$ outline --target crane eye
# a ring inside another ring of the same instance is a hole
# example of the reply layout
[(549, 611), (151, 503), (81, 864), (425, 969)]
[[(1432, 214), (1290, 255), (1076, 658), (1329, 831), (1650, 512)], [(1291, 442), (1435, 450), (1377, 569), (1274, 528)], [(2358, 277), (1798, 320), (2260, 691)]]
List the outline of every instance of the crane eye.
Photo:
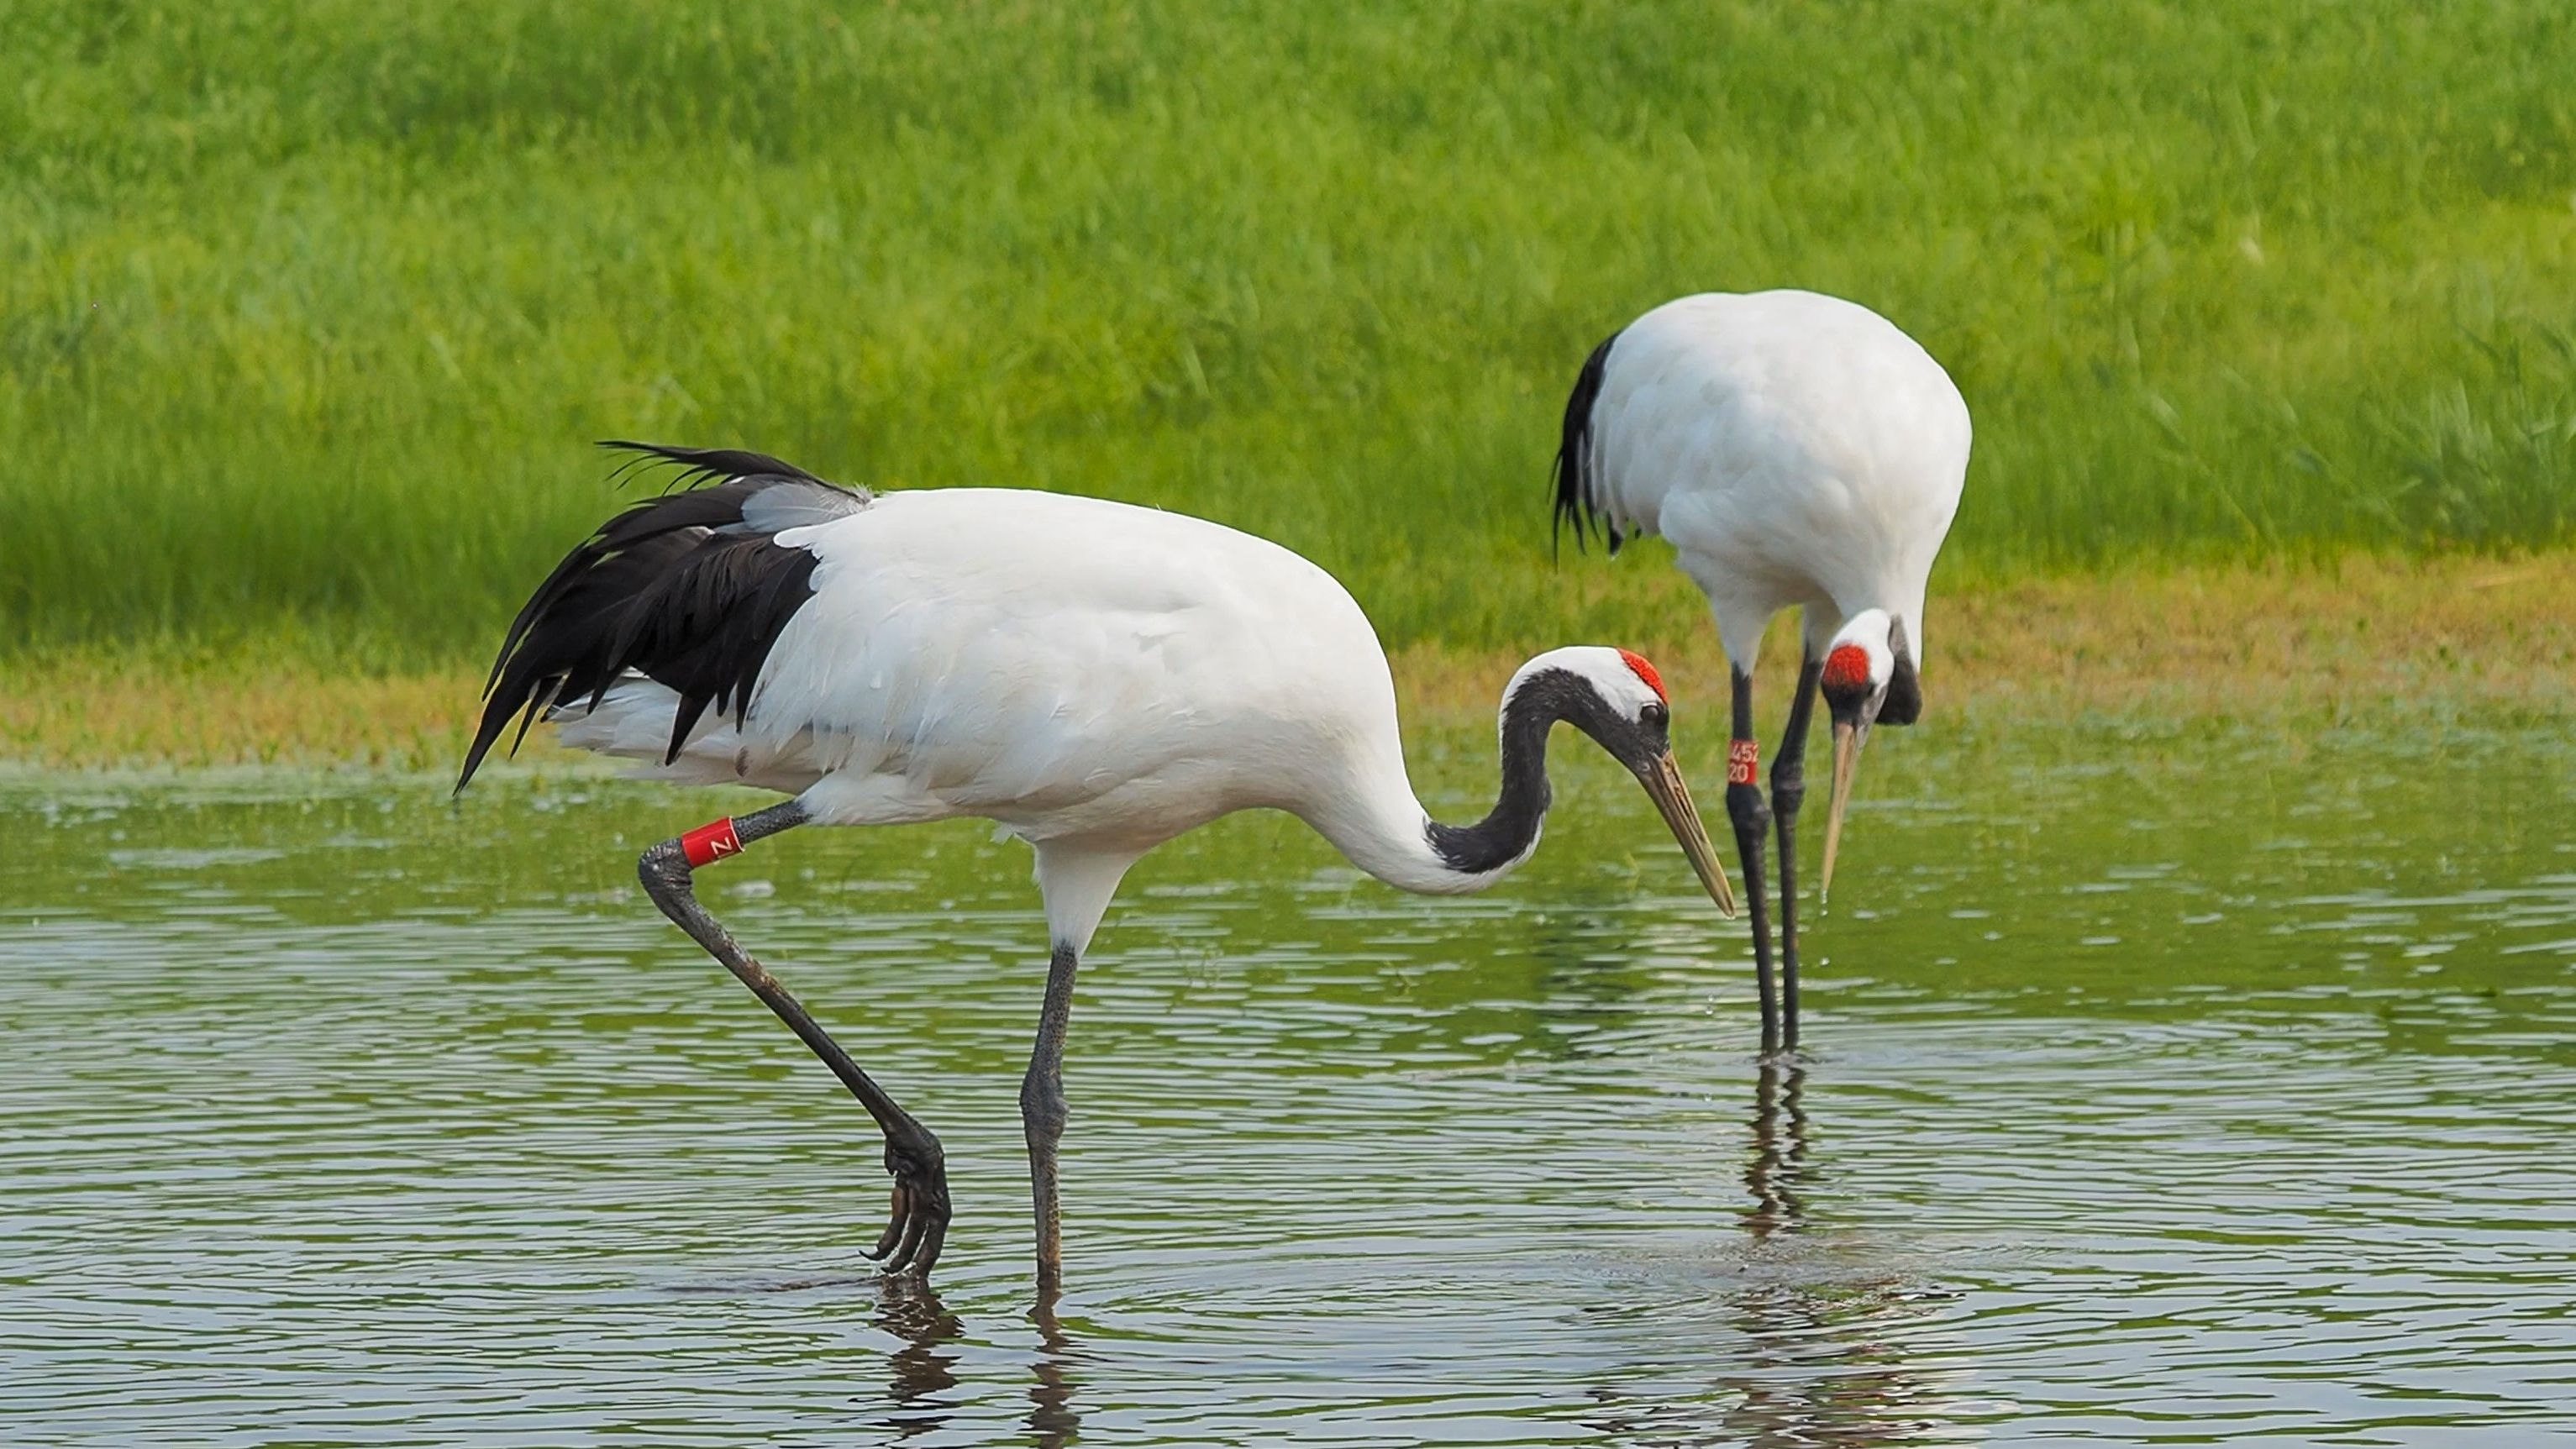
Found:
[(1663, 727), (1668, 722), (1668, 708), (1660, 703), (1649, 703), (1643, 710), (1640, 717), (1642, 723), (1650, 726)]

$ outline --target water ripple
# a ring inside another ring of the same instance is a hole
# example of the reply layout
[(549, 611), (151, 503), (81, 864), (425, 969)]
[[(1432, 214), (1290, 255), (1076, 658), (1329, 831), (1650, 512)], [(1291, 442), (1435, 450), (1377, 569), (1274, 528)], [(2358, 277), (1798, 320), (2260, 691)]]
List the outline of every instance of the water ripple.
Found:
[[(1475, 902), (1415, 901), (1358, 881), (1288, 822), (1240, 820), (1149, 860), (1084, 973), (1073, 1035), (1065, 1164), (1071, 1292), (1051, 1318), (1031, 1317), (1016, 1086), (1044, 967), (1023, 855), (964, 830), (774, 841), (719, 909), (949, 1144), (960, 1215), (935, 1297), (879, 1283), (861, 1261), (886, 1197), (867, 1122), (774, 1022), (631, 897), (632, 851), (705, 803), (538, 777), (450, 807), (432, 784), (346, 777), (9, 783), (0, 798), (21, 849), (0, 929), (0, 1424), (13, 1442), (347, 1443), (1930, 1444), (1989, 1439), (2530, 1444), (2576, 1423), (2576, 877), (2547, 821), (2458, 811), (2459, 783), (2388, 769), (2232, 815), (2141, 772), (2055, 767), (2044, 753), (1987, 760), (1994, 810), (1955, 771), (1895, 764), (1854, 826), (1853, 906), (1811, 925), (1810, 1057), (1793, 1068), (1752, 1061), (1743, 937), (1714, 925), (1640, 812), (1570, 813), (1524, 880)], [(2562, 785), (2564, 761), (2482, 757), (2477, 786), (2510, 801)], [(2272, 768), (2259, 756), (2173, 766), (2197, 791)]]

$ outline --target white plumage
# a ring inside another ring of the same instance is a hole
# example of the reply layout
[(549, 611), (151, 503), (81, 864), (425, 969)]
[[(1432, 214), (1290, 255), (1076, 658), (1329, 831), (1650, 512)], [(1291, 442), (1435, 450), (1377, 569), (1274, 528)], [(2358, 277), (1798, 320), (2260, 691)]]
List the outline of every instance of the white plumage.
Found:
[[(1433, 854), (1402, 756), (1393, 682), (1373, 626), (1338, 580), (1274, 543), (1195, 517), (1088, 498), (1019, 490), (955, 489), (881, 495), (849, 515), (777, 534), (774, 545), (814, 554), (813, 599), (789, 620), (764, 666), (745, 722), (710, 713), (692, 731), (674, 764), (662, 764), (678, 695), (640, 674), (614, 685), (598, 709), (568, 708), (554, 716), (563, 744), (645, 762), (637, 773), (691, 783), (743, 783), (798, 795), (819, 825), (886, 825), (968, 816), (991, 819), (1036, 846), (1052, 938), (1083, 948), (1120, 874), (1150, 848), (1233, 810), (1270, 807), (1297, 813), (1366, 871), (1404, 890), (1446, 893), (1482, 889), (1510, 868), (1462, 874)], [(1632, 717), (1658, 698), (1611, 650), (1565, 650), (1566, 660), (1587, 671)]]
[(1852, 771), (1873, 722), (1911, 723), (1918, 708), (1927, 578), (1961, 500), (1972, 434), (1966, 405), (1944, 369), (1914, 340), (1867, 307), (1807, 291), (1685, 296), (1649, 311), (1594, 351), (1569, 401), (1557, 468), (1558, 522), (1602, 529), (1613, 545), (1634, 534), (1662, 535), (1708, 601), (1736, 677), (1730, 804), (1745, 862), (1768, 1038), (1773, 1036), (1767, 922), (1759, 880), (1766, 807), (1752, 781), (1750, 679), (1768, 621), (1783, 608), (1800, 607), (1805, 661), (1789, 734), (1773, 773), (1781, 840), (1788, 1046), (1796, 1043), (1796, 979), (1793, 834), (1810, 694), (1820, 689), (1834, 715), (1836, 762), (1822, 879), (1829, 888)]
[(1658, 534), (1674, 544), (1680, 565), (1709, 597), (1730, 661), (1752, 668), (1769, 618), (1786, 607), (1803, 606), (1807, 644), (1821, 657), (1843, 623), (1867, 609), (1882, 609), (1907, 624), (1918, 664), (1923, 651), (1923, 604), (1930, 570), (1955, 514), (1964, 484), (1971, 435), (1967, 406), (1943, 368), (1914, 340), (1866, 306), (1811, 292), (1784, 290), (1749, 294), (1702, 294), (1671, 301), (1641, 316), (1614, 339), (1591, 421), (1593, 508), (1620, 534)]

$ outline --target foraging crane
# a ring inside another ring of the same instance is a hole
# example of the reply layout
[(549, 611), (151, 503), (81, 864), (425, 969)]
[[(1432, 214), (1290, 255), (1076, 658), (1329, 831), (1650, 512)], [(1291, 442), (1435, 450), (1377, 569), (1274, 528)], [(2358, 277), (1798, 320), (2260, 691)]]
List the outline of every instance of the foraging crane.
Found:
[[(1568, 400), (1554, 471), (1556, 530), (1571, 522), (1579, 545), (1597, 527), (1614, 553), (1629, 535), (1658, 534), (1673, 544), (1679, 565), (1707, 596), (1731, 667), (1732, 719), (1727, 800), (1746, 879), (1766, 1051), (1797, 1047), (1799, 994), (1793, 834), (1804, 791), (1803, 760), (1813, 701), (1820, 689), (1832, 718), (1834, 765), (1818, 901), (1828, 894), (1856, 763), (1874, 723), (1909, 726), (1919, 715), (1924, 602), (1929, 572), (1959, 504), (1972, 436), (1966, 405), (1945, 371), (1921, 346), (1881, 316), (1855, 303), (1800, 290), (1686, 296), (1651, 310), (1600, 344), (1587, 359)], [(1767, 807), (1755, 779), (1759, 753), (1752, 725), (1752, 674), (1769, 618), (1793, 604), (1802, 608), (1803, 660)], [(1775, 811), (1780, 855), (1782, 993), (1776, 1006), (1762, 873), (1765, 827)]]
[(1462, 827), (1432, 820), (1409, 787), (1388, 664), (1366, 616), (1336, 580), (1297, 553), (1207, 521), (1114, 502), (1022, 490), (948, 489), (871, 496), (757, 453), (612, 443), (704, 485), (632, 506), (575, 548), (537, 589), (506, 632), (458, 790), (516, 718), (520, 736), (542, 714), (566, 744), (643, 762), (643, 775), (684, 782), (747, 784), (792, 795), (789, 801), (664, 840), (643, 853), (638, 871), (658, 907), (765, 1002), (843, 1082), (877, 1122), (895, 1185), (890, 1220), (871, 1257), (927, 1278), (951, 1217), (939, 1142), (864, 1071), (694, 898), (693, 871), (791, 827), (986, 818), (1032, 844), (1052, 952), (1037, 1038), (1020, 1094), (1033, 1188), (1040, 1295), (1052, 1299), (1062, 1276), (1056, 1147), (1066, 1118), (1060, 1072), (1076, 966), (1125, 871), (1152, 847), (1230, 811), (1269, 806), (1300, 816), (1364, 871), (1410, 892), (1467, 893), (1493, 884), (1532, 854), (1551, 795), (1543, 755), (1556, 722), (1586, 733), (1638, 776), (1717, 905), (1732, 915), (1732, 894), (1668, 745), (1668, 702), (1653, 667), (1621, 649), (1576, 647), (1542, 653), (1513, 674), (1500, 703), (1501, 794), (1484, 820)]

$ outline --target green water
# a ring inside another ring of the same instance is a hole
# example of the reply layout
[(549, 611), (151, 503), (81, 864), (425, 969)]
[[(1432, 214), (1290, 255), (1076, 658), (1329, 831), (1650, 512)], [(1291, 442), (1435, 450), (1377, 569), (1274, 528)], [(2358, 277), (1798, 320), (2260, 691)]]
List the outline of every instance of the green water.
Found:
[[(506, 776), (451, 805), (438, 781), (344, 775), (0, 778), (0, 1441), (19, 1443), (1277, 1444), (2545, 1443), (2576, 1428), (2576, 748), (2554, 731), (2152, 732), (1951, 726), (1873, 749), (1832, 916), (1813, 926), (1805, 1062), (1759, 1070), (1745, 936), (1715, 921), (1634, 788), (1591, 766), (1560, 771), (1560, 811), (1534, 864), (1484, 898), (1425, 901), (1366, 882), (1290, 821), (1245, 816), (1162, 851), (1135, 874), (1081, 978), (1068, 1068), (1067, 1295), (1054, 1325), (1032, 1322), (1017, 1086), (1044, 968), (1025, 850), (973, 828), (793, 833), (703, 875), (712, 905), (948, 1143), (958, 1216), (933, 1300), (880, 1288), (864, 1262), (887, 1196), (867, 1120), (773, 1019), (639, 899), (634, 852), (747, 797), (686, 796), (585, 775)], [(1451, 815), (1469, 813), (1479, 740), (1459, 736), (1424, 767)]]

